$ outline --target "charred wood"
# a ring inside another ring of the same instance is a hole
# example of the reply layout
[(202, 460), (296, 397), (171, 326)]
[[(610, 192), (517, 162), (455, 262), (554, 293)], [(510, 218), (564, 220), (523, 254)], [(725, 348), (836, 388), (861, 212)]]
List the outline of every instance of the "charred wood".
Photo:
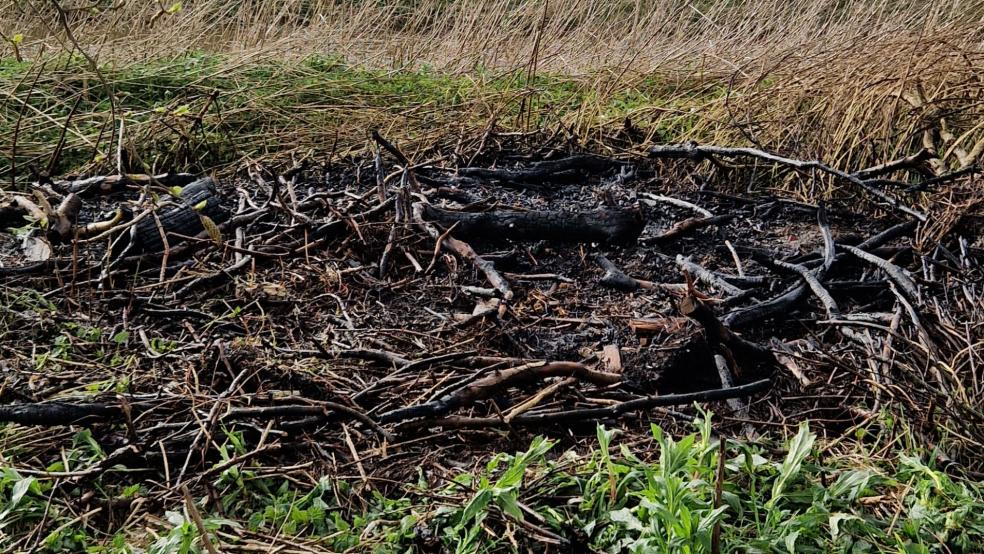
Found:
[(182, 188), (178, 205), (165, 209), (155, 217), (145, 218), (137, 223), (134, 247), (143, 252), (152, 253), (164, 251), (164, 238), (162, 232), (166, 235), (168, 246), (173, 246), (183, 241), (182, 236), (194, 236), (207, 231), (202, 217), (207, 217), (217, 224), (226, 221), (229, 215), (226, 209), (221, 205), (220, 198), (214, 182), (211, 178), (203, 178)]
[(454, 227), (453, 234), (465, 238), (528, 240), (546, 240), (568, 242), (592, 242), (629, 243), (635, 241), (641, 233), (645, 225), (641, 212), (637, 209), (605, 209), (588, 212), (506, 211), (494, 211), (478, 213), (449, 211), (424, 204), (421, 214), (425, 220), (437, 223), (446, 228)]
[(870, 184), (858, 176), (839, 170), (817, 160), (800, 160), (781, 156), (753, 148), (731, 148), (715, 146), (702, 146), (692, 142), (679, 145), (657, 145), (649, 149), (649, 156), (656, 158), (663, 158), (690, 159), (696, 161), (718, 157), (730, 158), (741, 157), (748, 157), (760, 159), (799, 170), (817, 170), (837, 177), (852, 183), (880, 201), (899, 211), (914, 217), (920, 221), (927, 221), (926, 215), (909, 207)]
[(457, 171), (459, 176), (473, 179), (498, 181), (508, 184), (517, 184), (537, 188), (545, 183), (566, 182), (571, 182), (586, 174), (595, 173), (605, 171), (620, 164), (617, 160), (595, 155), (577, 155), (555, 160), (548, 160), (534, 163), (524, 168), (509, 169), (501, 168), (492, 169), (488, 168), (472, 167), (461, 168)]

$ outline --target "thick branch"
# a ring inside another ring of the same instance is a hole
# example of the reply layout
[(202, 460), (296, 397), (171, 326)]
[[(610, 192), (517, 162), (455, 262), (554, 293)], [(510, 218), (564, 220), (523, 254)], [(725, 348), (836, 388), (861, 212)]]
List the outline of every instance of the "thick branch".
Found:
[(688, 159), (699, 161), (706, 158), (723, 157), (727, 158), (742, 157), (752, 157), (801, 170), (816, 170), (833, 175), (843, 180), (850, 182), (895, 209), (910, 215), (921, 221), (927, 221), (926, 215), (907, 206), (873, 186), (858, 176), (834, 168), (817, 160), (800, 160), (781, 156), (756, 149), (743, 147), (731, 148), (715, 146), (703, 146), (692, 143), (678, 145), (655, 145), (649, 151), (649, 156), (656, 158), (665, 158)]
[(609, 209), (576, 213), (533, 211), (528, 212), (510, 211), (494, 211), (478, 213), (448, 211), (428, 205), (423, 206), (421, 213), (423, 219), (435, 222), (447, 228), (456, 225), (453, 234), (464, 238), (477, 237), (492, 239), (535, 240), (550, 240), (568, 242), (597, 242), (626, 243), (634, 241), (642, 231), (645, 224), (641, 212), (636, 209)]
[(56, 402), (28, 403), (0, 406), (0, 421), (24, 425), (41, 426), (53, 426), (85, 424), (101, 421), (114, 421), (123, 419), (123, 411), (120, 405), (116, 404), (92, 403), (74, 403), (60, 401)]
[(566, 158), (537, 162), (525, 168), (509, 169), (500, 168), (496, 169), (473, 167), (459, 168), (458, 176), (464, 177), (530, 185), (540, 184), (545, 182), (568, 181), (582, 173), (597, 172), (604, 171), (620, 163), (616, 160), (594, 155), (575, 155)]

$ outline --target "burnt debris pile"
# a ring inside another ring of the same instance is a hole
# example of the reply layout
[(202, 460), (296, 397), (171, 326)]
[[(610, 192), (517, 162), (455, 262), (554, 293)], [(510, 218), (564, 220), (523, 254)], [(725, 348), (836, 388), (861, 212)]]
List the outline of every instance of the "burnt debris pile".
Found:
[[(883, 409), (902, 409), (933, 442), (937, 427), (962, 434), (969, 450), (984, 440), (980, 404), (984, 366), (977, 348), (984, 338), (984, 277), (979, 202), (984, 197), (975, 167), (935, 175), (924, 152), (870, 168), (848, 171), (751, 149), (686, 144), (650, 147), (644, 155), (583, 153), (529, 137), (485, 136), (471, 147), (415, 153), (413, 160), (377, 134), (375, 155), (316, 163), (313, 159), (279, 172), (255, 165), (238, 178), (216, 179), (183, 174), (110, 176), (35, 183), (31, 192), (0, 198), (0, 280), (3, 284), (0, 420), (24, 426), (7, 440), (35, 441), (39, 432), (53, 439), (21, 462), (45, 467), (72, 426), (89, 428), (108, 456), (72, 478), (83, 480), (117, 466), (156, 472), (171, 486), (205, 481), (221, 464), (216, 435), (235, 429), (251, 439), (249, 456), (290, 465), (302, 460), (362, 471), (408, 471), (442, 449), (483, 452), (496, 440), (531, 433), (574, 437), (601, 422), (642, 429), (647, 421), (691, 418), (695, 403), (710, 404), (725, 428), (749, 430), (811, 418), (836, 434), (870, 421)], [(829, 188), (831, 202), (812, 204), (772, 190), (800, 187)], [(955, 451), (953, 459), (973, 466), (973, 457)]]

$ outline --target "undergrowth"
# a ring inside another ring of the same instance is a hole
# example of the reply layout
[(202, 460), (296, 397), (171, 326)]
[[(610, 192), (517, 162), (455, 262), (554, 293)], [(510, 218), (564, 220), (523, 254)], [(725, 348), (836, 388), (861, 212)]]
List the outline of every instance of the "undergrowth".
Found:
[[(493, 552), (545, 547), (548, 543), (570, 551), (621, 552), (711, 552), (717, 540), (722, 552), (977, 552), (984, 543), (984, 496), (979, 484), (946, 473), (929, 462), (935, 456), (911, 443), (903, 425), (886, 416), (875, 426), (858, 430), (856, 438), (871, 445), (871, 450), (827, 450), (804, 422), (786, 443), (724, 441), (713, 434), (710, 414), (695, 419), (695, 432), (675, 438), (653, 424), (651, 442), (620, 443), (618, 431), (598, 426), (596, 444), (584, 450), (557, 451), (556, 443), (536, 437), (523, 452), (495, 454), (479, 467), (444, 480), (420, 473), (418, 482), (373, 492), (362, 482), (323, 476), (308, 490), (291, 481), (262, 475), (262, 466), (235, 458), (250, 451), (240, 434), (226, 430), (208, 497), (196, 498), (192, 516), (188, 504), (165, 506), (165, 516), (143, 528), (121, 526), (115, 536), (94, 535), (78, 522), (69, 506), (47, 504), (53, 488), (65, 484), (4, 468), (0, 482), (4, 508), (0, 513), (0, 540), (12, 551), (25, 551), (23, 542), (11, 549), (12, 540), (47, 520), (46, 532), (35, 537), (35, 548), (48, 552), (206, 552), (197, 516), (210, 542), (221, 549), (252, 546), (274, 536), (315, 551), (424, 551)], [(142, 502), (142, 485), (129, 484), (125, 474), (101, 478), (96, 494), (105, 495), (107, 505), (136, 506)], [(66, 471), (68, 464), (96, 462), (107, 455), (85, 430), (75, 436), (65, 460), (54, 462), (47, 471)]]
[[(644, 111), (656, 105), (668, 109), (723, 97), (724, 90), (719, 88), (690, 92), (685, 101), (671, 96), (664, 83), (650, 79), (599, 100), (596, 91), (581, 78), (543, 73), (532, 77), (518, 71), (478, 70), (462, 74), (440, 72), (426, 66), (411, 70), (391, 71), (349, 65), (337, 57), (313, 55), (299, 61), (257, 60), (243, 66), (226, 56), (202, 52), (118, 66), (108, 64), (100, 70), (110, 84), (116, 103), (115, 131), (108, 91), (89, 75), (81, 57), (50, 60), (46, 65), (0, 60), (0, 78), (13, 85), (19, 101), (0, 104), (0, 136), (8, 138), (11, 146), (0, 151), (0, 178), (9, 178), (11, 156), (15, 154), (21, 179), (29, 178), (31, 165), (55, 175), (92, 171), (112, 171), (117, 148), (122, 148), (124, 172), (181, 170), (206, 171), (261, 157), (301, 155), (312, 149), (323, 155), (363, 145), (368, 130), (376, 128), (416, 145), (438, 140), (451, 131), (477, 130), (493, 119), (505, 129), (535, 129), (581, 117), (584, 105), (597, 106), (590, 116), (595, 123), (620, 122), (631, 115), (645, 125)], [(694, 124), (693, 115), (681, 107), (679, 116), (660, 127), (667, 136), (684, 134)], [(122, 121), (123, 143), (109, 141), (112, 132), (118, 132)], [(57, 150), (64, 129), (64, 146)]]
[[(972, 164), (984, 151), (981, 27), (982, 4), (963, 0), (950, 2), (830, 0), (811, 2), (638, 1), (626, 2), (511, 0), (344, 2), (297, 0), (238, 2), (93, 3), (84, 10), (67, 4), (6, 0), (0, 8), (0, 182), (26, 182), (35, 173), (236, 169), (263, 157), (294, 161), (310, 152), (342, 154), (367, 147), (367, 132), (375, 127), (415, 155), (459, 132), (481, 134), (493, 120), (503, 132), (555, 128), (573, 142), (631, 149), (651, 142), (695, 141), (759, 146), (803, 158), (818, 158), (850, 171), (930, 148), (940, 153), (945, 170)], [(788, 184), (789, 190), (805, 197), (828, 196), (832, 188)], [(612, 136), (622, 129), (625, 118), (631, 119), (632, 140), (613, 145)], [(57, 6), (70, 10), (60, 21)]]

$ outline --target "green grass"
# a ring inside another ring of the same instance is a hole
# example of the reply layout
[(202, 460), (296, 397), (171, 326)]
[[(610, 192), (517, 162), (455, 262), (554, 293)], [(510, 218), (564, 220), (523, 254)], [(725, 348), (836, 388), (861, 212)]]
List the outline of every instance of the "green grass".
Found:
[(80, 58), (56, 58), (43, 65), (0, 59), (0, 78), (14, 95), (0, 103), (0, 135), (10, 147), (0, 150), (0, 178), (7, 178), (16, 134), (18, 177), (26, 179), (28, 163), (46, 169), (67, 124), (66, 144), (52, 169), (52, 174), (112, 170), (117, 145), (109, 139), (123, 118), (129, 172), (177, 170), (203, 171), (234, 165), (242, 160), (314, 150), (362, 148), (369, 129), (378, 127), (411, 144), (424, 146), (453, 132), (481, 130), (493, 116), (506, 130), (525, 130), (558, 124), (591, 125), (622, 121), (628, 115), (648, 126), (654, 110), (680, 111), (679, 117), (662, 126), (667, 136), (685, 134), (694, 122), (690, 108), (725, 94), (721, 87), (681, 96), (673, 89), (651, 78), (610, 92), (589, 79), (541, 73), (531, 80), (521, 71), (497, 73), (480, 69), (458, 75), (423, 67), (392, 71), (354, 66), (330, 56), (310, 56), (298, 62), (269, 59), (242, 61), (216, 54), (200, 53), (117, 66), (109, 63), (100, 68), (115, 97), (117, 112), (114, 125), (108, 92)]
[[(423, 476), (389, 495), (373, 494), (367, 505), (353, 489), (358, 483), (324, 477), (309, 491), (277, 478), (258, 476), (254, 462), (234, 464), (217, 473), (211, 485), (218, 500), (207, 505), (196, 499), (211, 540), (234, 545), (248, 533), (299, 541), (324, 551), (403, 552), (442, 546), (453, 552), (504, 552), (536, 546), (531, 536), (560, 537), (601, 552), (710, 552), (716, 525), (720, 527), (721, 552), (895, 552), (899, 553), (976, 552), (984, 542), (984, 498), (980, 484), (952, 476), (924, 461), (934, 454), (914, 448), (901, 425), (885, 418), (876, 429), (860, 429), (857, 438), (873, 447), (867, 453), (862, 446), (850, 456), (826, 451), (805, 423), (781, 446), (764, 439), (753, 443), (726, 441), (722, 473), (717, 470), (721, 448), (708, 416), (697, 420), (693, 433), (675, 439), (654, 425), (651, 443), (619, 444), (619, 433), (599, 426), (596, 445), (584, 452), (558, 452), (555, 443), (537, 437), (524, 452), (495, 454), (475, 473), (463, 473), (447, 482), (430, 482)], [(203, 552), (202, 538), (185, 505), (166, 506), (166, 516), (148, 530), (124, 528), (103, 536), (71, 522), (72, 512), (64, 506), (46, 504), (54, 482), (20, 475), (8, 467), (0, 475), (0, 493), (4, 506), (0, 514), (0, 543), (27, 530), (47, 516), (52, 531), (39, 542), (47, 552)], [(65, 461), (70, 465), (94, 463), (106, 455), (84, 430), (74, 437)], [(101, 477), (93, 490), (117, 501), (135, 500), (145, 494), (139, 484), (103, 483)], [(226, 430), (219, 464), (250, 451), (240, 434)], [(65, 462), (56, 460), (47, 470), (65, 471)]]

